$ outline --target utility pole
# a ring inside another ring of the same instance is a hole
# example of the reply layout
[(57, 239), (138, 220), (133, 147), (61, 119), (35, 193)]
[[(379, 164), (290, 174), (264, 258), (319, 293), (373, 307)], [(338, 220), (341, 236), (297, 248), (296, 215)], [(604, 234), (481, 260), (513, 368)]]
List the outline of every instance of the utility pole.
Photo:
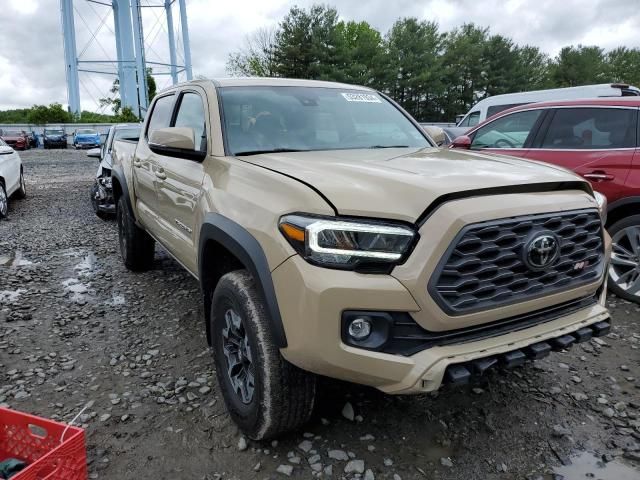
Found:
[(73, 0), (61, 0), (61, 9), (65, 63), (65, 67), (67, 82), (68, 100), (70, 112), (75, 115), (79, 115), (81, 111), (77, 55), (73, 6)]

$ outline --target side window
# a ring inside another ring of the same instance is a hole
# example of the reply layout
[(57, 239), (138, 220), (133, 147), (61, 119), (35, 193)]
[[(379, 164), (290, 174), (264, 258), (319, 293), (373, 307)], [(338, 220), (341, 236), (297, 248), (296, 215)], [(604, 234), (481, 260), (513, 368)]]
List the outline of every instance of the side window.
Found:
[(173, 94), (158, 98), (154, 105), (147, 127), (147, 139), (154, 130), (160, 128), (164, 128), (169, 126), (171, 119), (174, 96)]
[(182, 95), (174, 126), (177, 127), (189, 127), (194, 130), (195, 150), (202, 152), (207, 150), (207, 137), (205, 127), (205, 116), (203, 103), (200, 95), (191, 92), (187, 92)]
[(541, 114), (544, 110), (529, 110), (531, 111), (517, 112), (499, 118), (478, 129), (474, 136), (471, 147), (472, 149), (491, 148), (522, 148)]
[(477, 125), (479, 122), (480, 112), (478, 111), (474, 111), (468, 115), (463, 120), (458, 126), (465, 127), (471, 127)]
[(607, 108), (567, 108), (556, 110), (540, 148), (559, 149), (600, 149), (635, 148), (636, 138), (637, 109)]

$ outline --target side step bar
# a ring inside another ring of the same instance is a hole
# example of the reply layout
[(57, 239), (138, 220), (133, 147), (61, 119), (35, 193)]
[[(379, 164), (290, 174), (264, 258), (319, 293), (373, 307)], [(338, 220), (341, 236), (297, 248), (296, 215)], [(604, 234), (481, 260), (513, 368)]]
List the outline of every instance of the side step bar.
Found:
[(587, 341), (594, 337), (604, 336), (610, 332), (612, 322), (608, 319), (583, 328), (574, 332), (541, 342), (536, 343), (522, 349), (518, 349), (495, 356), (486, 357), (460, 364), (452, 364), (447, 368), (443, 381), (446, 384), (461, 385), (469, 383), (472, 377), (481, 376), (488, 370), (498, 365), (507, 368), (513, 368), (524, 364), (526, 360), (537, 360), (548, 356), (552, 350), (557, 351), (570, 348), (573, 344)]

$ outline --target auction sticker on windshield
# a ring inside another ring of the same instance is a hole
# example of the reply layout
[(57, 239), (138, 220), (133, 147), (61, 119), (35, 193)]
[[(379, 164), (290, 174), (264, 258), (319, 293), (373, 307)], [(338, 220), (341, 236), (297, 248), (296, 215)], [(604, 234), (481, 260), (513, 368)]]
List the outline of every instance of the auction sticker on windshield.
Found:
[(358, 93), (340, 93), (347, 101), (352, 102), (378, 103), (382, 103), (380, 99), (376, 95), (372, 94)]

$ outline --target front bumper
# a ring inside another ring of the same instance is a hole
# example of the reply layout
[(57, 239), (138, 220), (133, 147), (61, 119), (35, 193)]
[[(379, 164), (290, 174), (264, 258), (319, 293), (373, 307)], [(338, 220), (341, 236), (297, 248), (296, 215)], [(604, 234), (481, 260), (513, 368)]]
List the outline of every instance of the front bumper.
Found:
[(67, 140), (44, 140), (43, 145), (46, 147), (63, 147), (67, 146)]
[[(497, 196), (481, 200), (470, 199), (453, 202), (433, 215), (420, 229), (421, 239), (405, 264), (395, 268), (391, 275), (378, 275), (326, 269), (311, 265), (295, 254), (273, 270), (272, 276), (287, 339), (287, 347), (280, 351), (287, 360), (303, 369), (327, 376), (375, 387), (387, 393), (409, 394), (437, 390), (444, 381), (448, 366), (466, 365), (478, 359), (501, 358), (507, 353), (525, 349), (531, 345), (567, 335), (589, 326), (608, 320), (609, 314), (605, 306), (604, 277), (585, 285), (514, 304), (464, 315), (449, 316), (437, 306), (427, 291), (428, 280), (437, 263), (455, 235), (464, 225), (485, 219), (488, 211), (498, 218), (553, 211), (562, 205), (565, 211), (590, 207), (589, 198), (573, 193), (559, 193)], [(401, 353), (389, 353), (350, 346), (343, 341), (342, 315), (346, 311), (399, 312), (409, 316), (418, 327), (435, 334), (464, 331), (511, 319), (594, 296), (594, 301), (583, 307), (562, 309), (552, 317), (488, 335), (461, 339), (457, 342), (428, 346)], [(604, 238), (606, 259), (610, 251), (610, 240), (607, 234)]]
[(85, 149), (98, 148), (102, 145), (98, 142), (78, 142), (74, 144), (75, 148), (80, 149)]
[(530, 345), (574, 332), (582, 328), (609, 319), (604, 291), (594, 305), (531, 327), (493, 337), (458, 344), (428, 348), (409, 356), (385, 353), (353, 347), (342, 342), (340, 319), (344, 310), (395, 311), (416, 312), (418, 307), (408, 290), (393, 277), (382, 275), (367, 275), (328, 269), (319, 274), (317, 269), (298, 256), (290, 258), (273, 271), (273, 277), (288, 344), (281, 352), (287, 360), (303, 369), (334, 378), (375, 387), (388, 393), (403, 394), (421, 393), (438, 389), (443, 382), (447, 367), (524, 348)]

